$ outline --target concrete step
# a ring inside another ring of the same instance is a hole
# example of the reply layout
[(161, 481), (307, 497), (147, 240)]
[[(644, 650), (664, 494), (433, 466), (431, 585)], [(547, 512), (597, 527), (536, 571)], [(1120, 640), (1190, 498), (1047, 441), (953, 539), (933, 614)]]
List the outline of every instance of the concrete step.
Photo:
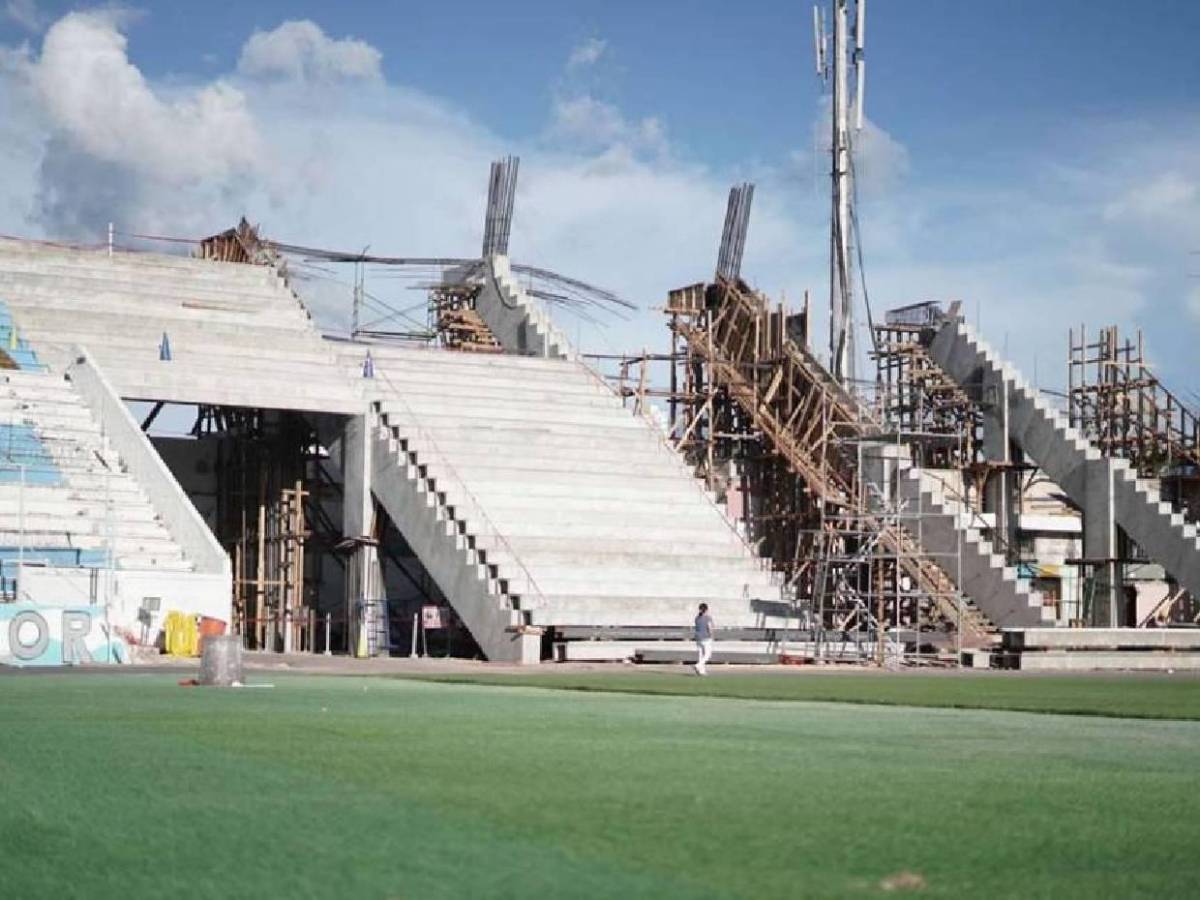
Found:
[(696, 598), (699, 603), (715, 594), (748, 601), (752, 598), (770, 600), (778, 599), (779, 588), (766, 577), (755, 577), (757, 573), (750, 571), (739, 577), (735, 574), (664, 572), (651, 569), (620, 568), (600, 569), (583, 567), (567, 570), (531, 566), (532, 581), (519, 567), (507, 569), (509, 584), (513, 591), (525, 597), (531, 592), (563, 598), (576, 597), (593, 597), (599, 588), (612, 597), (654, 598), (658, 601)]
[(505, 479), (492, 472), (480, 475), (477, 471), (445, 468), (431, 463), (427, 473), (434, 478), (438, 488), (454, 493), (456, 486), (466, 485), (474, 498), (489, 502), (494, 498), (499, 502), (514, 500), (523, 504), (536, 501), (539, 506), (547, 502), (585, 504), (591, 507), (592, 501), (656, 507), (661, 506), (665, 517), (671, 515), (673, 507), (680, 505), (692, 506), (700, 496), (700, 487), (678, 478), (647, 479), (635, 477), (624, 479), (612, 472), (608, 476), (590, 475), (572, 479), (564, 473), (556, 473), (558, 477), (528, 478), (519, 480)]
[(1026, 652), (1010, 656), (1005, 662), (1006, 666), (1026, 671), (1129, 671), (1186, 672), (1200, 671), (1200, 652), (1152, 651), (1131, 652), (1125, 651), (1048, 651)]
[[(105, 534), (84, 534), (63, 530), (36, 530), (1, 529), (0, 534), (0, 547), (15, 547), (103, 551), (107, 549), (109, 542)], [(136, 537), (116, 536), (112, 543), (115, 552), (119, 557), (137, 553), (144, 553), (163, 558), (183, 558), (183, 554), (166, 533), (156, 535)]]
[(19, 271), (0, 267), (0, 292), (16, 303), (38, 299), (53, 307), (60, 301), (79, 303), (81, 308), (95, 308), (123, 303), (127, 308), (150, 312), (160, 308), (204, 308), (217, 313), (224, 312), (258, 314), (269, 308), (281, 315), (307, 317), (293, 298), (290, 307), (284, 303), (291, 295), (269, 287), (229, 286), (222, 283), (189, 280), (185, 283), (166, 281), (159, 284), (114, 276), (70, 274), (60, 272)]
[(470, 467), (475, 464), (528, 465), (539, 468), (550, 465), (570, 469), (590, 462), (606, 470), (635, 470), (644, 474), (647, 469), (675, 475), (688, 472), (679, 457), (668, 451), (661, 442), (625, 437), (611, 438), (603, 444), (581, 442), (576, 435), (538, 432), (530, 439), (529, 432), (489, 435), (486, 441), (472, 428), (444, 428), (420, 431), (410, 425), (399, 430), (406, 447), (432, 459), (445, 458), (456, 466)]
[[(43, 296), (27, 289), (14, 290), (0, 285), (21, 337), (35, 341), (60, 328), (65, 331), (76, 329), (81, 321), (104, 323), (106, 327), (101, 333), (120, 334), (118, 324), (123, 317), (131, 325), (134, 333), (168, 329), (174, 324), (182, 331), (185, 325), (210, 325), (215, 328), (234, 329), (240, 327), (260, 328), (279, 333), (304, 333), (312, 326), (296, 312), (268, 307), (253, 310), (217, 309), (214, 302), (199, 300), (174, 303), (150, 302), (140, 297), (121, 294), (93, 294), (85, 301), (68, 296)], [(132, 310), (138, 317), (131, 321), (128, 316)]]
[(307, 355), (316, 360), (327, 361), (314, 333), (303, 328), (282, 326), (273, 319), (260, 323), (242, 322), (219, 325), (205, 320), (191, 321), (181, 318), (144, 316), (132, 323), (122, 314), (78, 314), (65, 310), (60, 314), (29, 312), (19, 309), (15, 311), (21, 333), (42, 361), (55, 365), (56, 359), (75, 345), (82, 345), (96, 353), (108, 348), (142, 352), (153, 351), (156, 360), (163, 332), (168, 334), (172, 350), (195, 346), (212, 354), (232, 356), (240, 354), (253, 357), (253, 351), (261, 347), (273, 347), (299, 359)]
[[(548, 598), (551, 602), (544, 607), (531, 610), (529, 616), (531, 625), (544, 627), (676, 627), (683, 629), (690, 628), (696, 614), (697, 603), (688, 600), (682, 601), (687, 608), (675, 608), (660, 598), (646, 598), (639, 602), (625, 603), (636, 598), (615, 598), (622, 601), (619, 605), (611, 602), (614, 598), (597, 597), (574, 597), (568, 599), (576, 605), (565, 605), (566, 598)], [(722, 607), (710, 598), (709, 603), (715, 620), (726, 626), (767, 627), (797, 626), (797, 618), (758, 612), (741, 605)]]
[[(613, 486), (653, 488), (657, 484), (668, 483), (678, 487), (680, 480), (680, 469), (662, 459), (657, 451), (647, 454), (647, 465), (631, 466), (627, 457), (616, 455), (612, 458), (596, 460), (589, 455), (586, 448), (580, 448), (575, 459), (565, 459), (559, 454), (543, 454), (538, 457), (502, 457), (486, 450), (468, 455), (461, 452), (453, 453), (453, 468), (461, 477), (486, 481), (502, 481), (517, 486), (540, 482), (570, 481), (580, 486)], [(450, 450), (444, 450), (443, 455), (451, 459)], [(621, 468), (616, 467), (617, 462), (626, 464)], [(694, 494), (698, 488), (689, 486)]]
[[(33, 532), (48, 531), (68, 531), (74, 534), (104, 537), (110, 533), (106, 522), (83, 515), (73, 516), (26, 514), (23, 519), (14, 511), (2, 510), (0, 514), (0, 531), (21, 531), (23, 526), (25, 530)], [(161, 537), (167, 534), (165, 528), (156, 521), (122, 521), (114, 524), (112, 533), (115, 538)]]
[(219, 278), (222, 282), (235, 281), (278, 281), (278, 275), (272, 267), (219, 262), (184, 255), (117, 250), (110, 256), (105, 248), (89, 248), (11, 239), (0, 239), (0, 269), (19, 260), (31, 260), (47, 265), (65, 266), (90, 270), (104, 270), (138, 272), (142, 277), (154, 277), (154, 273), (163, 273), (175, 278), (182, 276)]
[[(522, 562), (539, 570), (551, 568), (573, 568), (583, 565), (598, 566), (600, 571), (629, 568), (653, 571), (663, 571), (674, 574), (681, 571), (714, 573), (717, 577), (727, 573), (745, 577), (749, 572), (746, 555), (738, 549), (730, 548), (722, 556), (712, 549), (702, 549), (689, 545), (664, 544), (648, 545), (626, 541), (612, 541), (604, 548), (597, 548), (592, 542), (542, 541), (519, 542), (514, 538), (513, 551)], [(762, 560), (762, 575), (767, 576), (766, 560)], [(503, 546), (489, 552), (489, 560), (492, 552), (504, 552)]]
[(494, 427), (507, 422), (536, 427), (577, 427), (607, 431), (620, 430), (643, 432), (644, 426), (627, 413), (619, 409), (596, 409), (555, 406), (537, 406), (536, 418), (530, 418), (530, 404), (514, 402), (489, 404), (420, 397), (393, 400), (385, 399), (379, 403), (386, 416), (403, 418), (415, 416), (424, 424), (426, 420), (440, 421), (451, 420), (463, 423)]
[[(96, 355), (110, 360), (109, 366), (137, 361), (147, 365), (206, 365), (217, 371), (250, 367), (255, 371), (266, 369), (287, 373), (292, 371), (294, 377), (314, 378), (342, 383), (348, 382), (302, 333), (295, 340), (279, 341), (272, 334), (256, 331), (223, 341), (204, 333), (181, 337), (168, 325), (165, 329), (153, 328), (139, 334), (130, 333), (118, 339), (106, 338), (102, 345), (95, 345), (94, 334), (81, 332), (72, 334), (58, 328), (37, 339), (40, 356), (53, 367), (65, 367), (74, 346), (84, 346)], [(160, 358), (162, 330), (168, 331), (172, 359), (165, 363)]]
[(617, 501), (582, 500), (578, 502), (565, 501), (549, 506), (535, 498), (518, 498), (504, 499), (486, 497), (470, 499), (460, 491), (447, 494), (447, 504), (462, 512), (469, 521), (475, 521), (476, 500), (483, 506), (488, 520), (503, 531), (533, 525), (561, 527), (584, 521), (591, 525), (621, 525), (657, 527), (675, 533), (721, 527), (720, 519), (716, 511), (699, 503), (681, 503), (668, 515), (659, 507), (639, 507)]
[(473, 435), (481, 445), (501, 447), (523, 446), (529, 443), (544, 444), (578, 443), (590, 439), (610, 445), (620, 442), (632, 447), (659, 446), (662, 442), (645, 425), (630, 427), (622, 423), (615, 425), (537, 423), (510, 419), (505, 425), (491, 423), (481, 420), (466, 420), (448, 411), (444, 414), (423, 414), (417, 419), (407, 416), (390, 415), (387, 419), (387, 426), (397, 428), (400, 436), (419, 436), (424, 433), (438, 442), (443, 434), (462, 435)]
[[(406, 378), (398, 392), (398, 399), (406, 406), (416, 408), (440, 407), (452, 403), (456, 409), (462, 401), (454, 399), (461, 391), (470, 394), (467, 398), (473, 405), (523, 408), (528, 415), (528, 404), (536, 404), (539, 415), (549, 411), (599, 411), (607, 415), (617, 410), (632, 418), (632, 413), (623, 409), (619, 399), (612, 395), (604, 395), (590, 385), (578, 385), (578, 390), (564, 390), (561, 384), (555, 387), (527, 386), (514, 387), (506, 383), (497, 384), (489, 382), (455, 385), (433, 373), (422, 373), (422, 379)], [(350, 377), (356, 377), (360, 372), (356, 369), (349, 369)], [(386, 392), (379, 399), (388, 399)]]
[[(576, 371), (532, 370), (529, 374), (499, 369), (495, 370), (472, 367), (451, 368), (419, 363), (394, 364), (374, 362), (376, 376), (373, 380), (380, 389), (389, 388), (398, 393), (434, 387), (440, 383), (453, 391), (454, 395), (468, 394), (476, 390), (487, 389), (509, 393), (514, 396), (534, 396), (550, 393), (556, 397), (599, 398), (617, 400), (615, 396), (602, 385)], [(342, 363), (344, 369), (362, 377), (362, 361), (348, 364)]]
[(578, 376), (581, 370), (579, 363), (566, 360), (508, 353), (498, 354), (473, 354), (426, 347), (402, 347), (390, 344), (349, 344), (337, 342), (340, 346), (339, 353), (349, 360), (360, 359), (368, 348), (377, 363), (400, 366), (415, 363), (419, 368), (438, 367), (461, 370), (468, 369), (482, 369), (520, 373), (532, 377), (540, 373), (549, 373), (561, 377), (565, 374)]
[[(636, 660), (645, 663), (695, 663), (698, 649), (689, 636), (682, 633), (676, 640), (585, 640), (563, 641), (555, 644), (555, 660), (561, 662), (619, 662)], [(811, 642), (725, 641), (714, 641), (710, 664), (736, 664), (745, 665), (778, 664), (785, 658), (807, 658), (813, 656), (815, 649)]]
[(276, 272), (269, 267), (235, 266), (204, 261), (202, 266), (179, 266), (171, 263), (161, 264), (138, 257), (123, 258), (115, 254), (112, 258), (97, 259), (64, 254), (52, 259), (43, 254), (25, 254), (0, 248), (0, 271), (43, 271), (79, 277), (119, 278), (149, 283), (215, 283), (249, 289), (282, 287), (283, 283)]
[[(694, 540), (674, 540), (659, 529), (650, 529), (644, 534), (625, 534), (618, 532), (610, 538), (601, 538), (593, 534), (565, 536), (557, 532), (544, 536), (509, 534), (502, 540), (484, 535), (477, 536), (477, 545), (490, 553), (510, 548), (526, 562), (551, 565), (578, 558), (579, 554), (601, 554), (613, 556), (618, 563), (631, 559), (662, 561), (664, 566), (682, 565), (699, 569), (707, 568), (742, 567), (750, 558), (744, 544), (737, 542), (731, 531), (716, 535), (709, 529), (697, 532)], [(764, 561), (754, 558), (753, 562), (759, 566)]]

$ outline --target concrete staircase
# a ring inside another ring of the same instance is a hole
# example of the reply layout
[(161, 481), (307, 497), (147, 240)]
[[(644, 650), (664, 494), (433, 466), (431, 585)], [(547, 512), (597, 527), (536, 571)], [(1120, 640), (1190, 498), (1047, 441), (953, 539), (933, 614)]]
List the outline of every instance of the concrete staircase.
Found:
[(991, 541), (984, 537), (981, 523), (976, 515), (935, 473), (910, 465), (901, 468), (897, 485), (898, 494), (907, 502), (909, 512), (920, 511), (919, 524), (911, 524), (923, 549), (946, 560), (956, 557), (961, 548), (961, 572), (956, 572), (951, 565), (944, 566), (957, 583), (959, 588), (990, 621), (1000, 627), (1036, 626), (1053, 621), (1053, 610), (1043, 604), (1042, 596), (1019, 578), (1015, 567), (1006, 565), (1004, 557), (996, 552)]
[(930, 341), (930, 355), (958, 384), (979, 391), (985, 402), (997, 404), (1006, 419), (1010, 437), (1077, 504), (1086, 509), (1090, 504), (1105, 503), (1111, 495), (1112, 517), (1132, 539), (1194, 596), (1200, 596), (1200, 536), (1196, 525), (1190, 524), (1164, 500), (1155, 482), (1137, 477), (1126, 460), (1106, 458), (1067, 422), (1067, 418), (1029, 384), (961, 319), (948, 319)]
[[(0, 294), (22, 336), (38, 348), (43, 360), (61, 371), (69, 361), (72, 345), (88, 347), (119, 394), (125, 398), (345, 413), (361, 413), (362, 401), (346, 382), (301, 303), (273, 268), (158, 254), (96, 251), (0, 238)], [(161, 358), (164, 334), (169, 344), (170, 360)]]
[(476, 300), (476, 311), (507, 352), (547, 357), (564, 358), (574, 356), (574, 351), (566, 337), (555, 327), (543, 305), (538, 299), (526, 293), (512, 272), (509, 260), (504, 256), (494, 256), (484, 261), (481, 288)]
[[(110, 549), (117, 569), (175, 573), (192, 572), (193, 566), (157, 515), (149, 499), (102, 435), (101, 428), (69, 381), (45, 371), (7, 370), (0, 372), (0, 555), (11, 594), (16, 559), (42, 570), (98, 569), (107, 566)], [(60, 599), (76, 603), (82, 598), (72, 595)]]
[(505, 355), (478, 355), (380, 345), (346, 344), (340, 349), (346, 372), (360, 376), (367, 351), (374, 361), (375, 378), (368, 380), (376, 434), (375, 493), (490, 658), (529, 661), (538, 659), (541, 629), (673, 627), (685, 638), (699, 602), (707, 602), (718, 626), (769, 628), (793, 623), (790, 609), (779, 602), (779, 589), (765, 562), (755, 557), (698, 482), (650, 424), (628, 412), (603, 384), (577, 361)]

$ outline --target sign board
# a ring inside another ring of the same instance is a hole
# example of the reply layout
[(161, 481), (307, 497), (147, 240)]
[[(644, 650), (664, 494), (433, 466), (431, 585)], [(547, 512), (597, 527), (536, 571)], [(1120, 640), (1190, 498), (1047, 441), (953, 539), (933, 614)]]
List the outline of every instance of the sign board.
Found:
[(434, 605), (426, 605), (422, 607), (422, 627), (427, 630), (434, 629), (440, 629), (445, 627), (443, 620), (441, 607)]
[(0, 665), (37, 666), (127, 662), (129, 658), (127, 644), (119, 637), (111, 638), (102, 607), (90, 606), (58, 607), (19, 603), (15, 604), (0, 604)]

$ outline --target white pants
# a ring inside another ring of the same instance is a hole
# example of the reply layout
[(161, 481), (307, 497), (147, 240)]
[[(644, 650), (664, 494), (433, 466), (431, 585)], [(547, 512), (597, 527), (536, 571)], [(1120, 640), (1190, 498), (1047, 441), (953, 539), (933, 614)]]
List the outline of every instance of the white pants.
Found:
[(712, 648), (713, 640), (711, 638), (695, 641), (697, 647), (698, 657), (697, 661), (695, 665), (697, 672), (704, 674), (706, 671), (706, 665), (712, 654)]

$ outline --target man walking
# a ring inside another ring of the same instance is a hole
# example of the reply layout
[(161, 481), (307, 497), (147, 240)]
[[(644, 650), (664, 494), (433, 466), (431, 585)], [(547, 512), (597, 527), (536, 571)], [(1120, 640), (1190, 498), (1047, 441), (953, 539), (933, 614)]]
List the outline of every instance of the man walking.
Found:
[(697, 675), (703, 676), (707, 674), (706, 665), (712, 654), (713, 634), (713, 624), (712, 619), (708, 612), (708, 605), (702, 602), (694, 622), (694, 639), (697, 646), (698, 658), (694, 668)]

